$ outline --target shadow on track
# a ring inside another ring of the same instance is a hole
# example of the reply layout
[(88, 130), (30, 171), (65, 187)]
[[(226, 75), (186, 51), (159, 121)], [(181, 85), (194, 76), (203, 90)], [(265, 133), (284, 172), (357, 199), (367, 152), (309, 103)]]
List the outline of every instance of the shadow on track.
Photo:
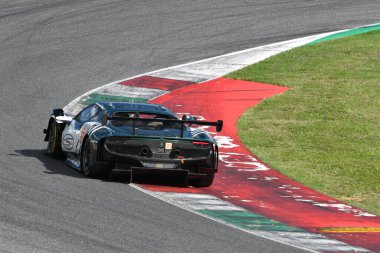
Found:
[[(132, 183), (144, 184), (153, 185), (160, 185), (178, 187), (187, 187), (187, 185), (184, 181), (183, 178), (179, 178), (175, 176), (167, 175), (133, 175), (126, 171), (112, 171), (107, 179), (103, 179), (102, 181), (109, 182), (115, 182), (129, 184), (132, 178)], [(78, 178), (91, 179), (86, 177), (81, 173), (65, 164), (63, 160), (52, 159), (46, 152), (46, 150), (38, 149), (25, 149), (21, 150), (15, 150), (15, 154), (7, 154), (10, 156), (21, 156), (37, 158), (40, 162), (41, 161), (46, 169), (43, 173), (50, 174), (59, 174), (72, 177)]]
[(45, 150), (41, 149), (24, 149), (20, 150), (16, 150), (14, 151), (18, 154), (9, 154), (7, 155), (31, 157), (36, 158), (43, 163), (43, 164), (46, 169), (43, 173), (50, 174), (58, 174), (79, 178), (85, 178), (85, 176), (73, 169), (72, 169), (63, 162), (63, 160), (51, 159), (53, 158), (49, 157)]
[(182, 188), (187, 187), (187, 177), (186, 179), (175, 175), (165, 174), (161, 175), (157, 174), (152, 175), (148, 174), (140, 175), (133, 174), (132, 176), (130, 172), (122, 172), (119, 171), (115, 172), (111, 172), (108, 180), (105, 181), (109, 181), (126, 183), (130, 183), (130, 182), (139, 184), (154, 185), (167, 186), (176, 187), (180, 187)]

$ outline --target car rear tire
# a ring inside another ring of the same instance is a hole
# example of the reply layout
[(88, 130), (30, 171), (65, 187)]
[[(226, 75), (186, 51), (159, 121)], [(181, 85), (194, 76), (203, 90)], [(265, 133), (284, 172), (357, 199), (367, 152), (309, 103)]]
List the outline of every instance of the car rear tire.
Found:
[(196, 187), (207, 187), (211, 186), (214, 180), (215, 176), (215, 172), (208, 172), (207, 171), (206, 176), (203, 177), (195, 180), (196, 181), (193, 181), (192, 185)]
[(48, 143), (47, 147), (47, 151), (50, 157), (55, 158), (63, 158), (64, 154), (62, 150), (61, 144), (61, 140), (62, 132), (59, 125), (56, 121), (53, 121), (51, 124), (49, 131)]
[(83, 149), (81, 153), (81, 169), (85, 176), (92, 178), (98, 178), (102, 179), (107, 178), (110, 172), (110, 170), (109, 166), (105, 166), (91, 162), (91, 159), (93, 155), (93, 151), (91, 147), (90, 141), (87, 137), (84, 143)]

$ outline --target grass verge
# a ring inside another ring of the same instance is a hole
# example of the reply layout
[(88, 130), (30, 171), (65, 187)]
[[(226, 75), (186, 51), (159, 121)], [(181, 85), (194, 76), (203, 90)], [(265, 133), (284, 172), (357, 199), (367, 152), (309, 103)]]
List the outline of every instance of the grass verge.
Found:
[(368, 33), (301, 47), (270, 58), (262, 62), (232, 73), (226, 77), (292, 87), (286, 93), (270, 98), (245, 112), (238, 122), (239, 136), (250, 150), (273, 168), (294, 179), (319, 191), (356, 206), (380, 215), (380, 31)]

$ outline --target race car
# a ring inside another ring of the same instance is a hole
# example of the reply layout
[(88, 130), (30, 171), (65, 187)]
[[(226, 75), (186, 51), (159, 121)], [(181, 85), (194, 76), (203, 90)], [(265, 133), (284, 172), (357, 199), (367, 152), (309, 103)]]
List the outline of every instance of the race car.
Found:
[(214, 176), (218, 169), (218, 146), (214, 138), (206, 131), (204, 126), (215, 126), (218, 133), (222, 130), (223, 121), (219, 120), (215, 122), (199, 121), (193, 116), (184, 116), (180, 119), (168, 109), (160, 105), (152, 104), (117, 102), (101, 102), (92, 104), (85, 108), (74, 117), (68, 115), (61, 109), (55, 109), (51, 115), (47, 127), (44, 131), (48, 154), (53, 158), (64, 158), (68, 165), (82, 172), (88, 177), (99, 178), (106, 178), (112, 170), (128, 171), (132, 174), (137, 173), (154, 173), (163, 174), (178, 173), (186, 177), (187, 182), (191, 180), (192, 185), (199, 187), (209, 187), (213, 182)]

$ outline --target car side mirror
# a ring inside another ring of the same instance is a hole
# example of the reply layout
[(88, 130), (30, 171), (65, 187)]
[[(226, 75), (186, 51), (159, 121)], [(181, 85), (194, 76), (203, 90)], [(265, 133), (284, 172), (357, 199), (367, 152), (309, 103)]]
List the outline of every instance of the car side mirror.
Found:
[(195, 116), (187, 115), (183, 115), (182, 118), (182, 120), (187, 121), (196, 121), (196, 117)]

